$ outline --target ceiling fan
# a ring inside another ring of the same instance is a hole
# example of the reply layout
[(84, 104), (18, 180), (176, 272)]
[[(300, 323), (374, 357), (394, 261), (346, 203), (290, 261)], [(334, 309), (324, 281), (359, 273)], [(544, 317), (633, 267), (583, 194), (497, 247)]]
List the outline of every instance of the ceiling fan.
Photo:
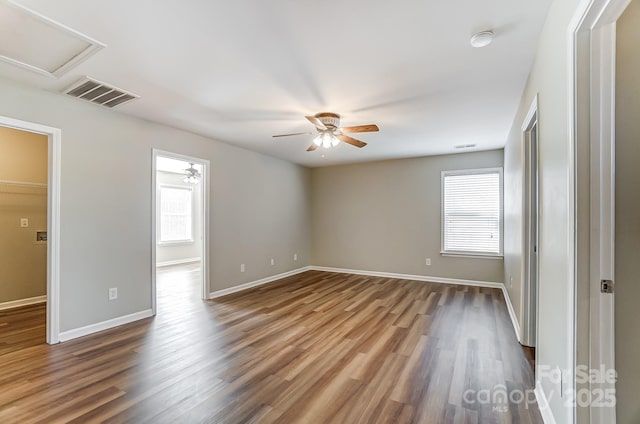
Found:
[[(316, 127), (317, 134), (307, 151), (313, 151), (320, 147), (329, 148), (338, 145), (341, 140), (346, 143), (361, 148), (368, 144), (344, 134), (354, 133), (373, 132), (379, 131), (378, 126), (374, 124), (345, 127), (340, 127), (340, 115), (335, 113), (327, 112), (318, 113), (313, 116), (304, 117)], [(272, 137), (281, 137), (301, 135), (310, 135), (315, 134), (312, 132), (302, 132), (289, 134), (275, 135)]]

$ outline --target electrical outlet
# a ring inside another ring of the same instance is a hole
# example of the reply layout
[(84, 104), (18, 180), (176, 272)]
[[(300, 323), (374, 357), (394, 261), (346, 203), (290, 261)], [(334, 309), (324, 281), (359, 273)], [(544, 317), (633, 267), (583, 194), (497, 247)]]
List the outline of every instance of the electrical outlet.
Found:
[(109, 300), (116, 300), (118, 297), (118, 293), (117, 288), (109, 288), (109, 292), (108, 290), (109, 296)]
[(23, 228), (28, 228), (29, 226), (29, 222), (28, 218), (21, 218), (20, 221), (20, 227)]
[(431, 266), (431, 258), (426, 258), (425, 262), (426, 266)]
[(240, 267), (240, 272), (245, 272), (245, 264), (241, 264)]
[(294, 261), (297, 261), (297, 253), (294, 253), (293, 258)]
[(271, 266), (275, 265), (275, 262), (273, 258), (271, 258), (270, 262)]

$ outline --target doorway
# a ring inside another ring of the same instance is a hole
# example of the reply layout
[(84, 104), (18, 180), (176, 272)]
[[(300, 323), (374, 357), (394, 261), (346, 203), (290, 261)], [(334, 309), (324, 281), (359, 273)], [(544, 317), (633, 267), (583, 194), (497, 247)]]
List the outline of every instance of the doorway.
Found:
[[(615, 345), (618, 332), (615, 278), (618, 272), (617, 231), (624, 230), (618, 226), (618, 180), (617, 139), (620, 128), (616, 128), (620, 112), (629, 112), (616, 106), (617, 62), (617, 23), (631, 0), (595, 0), (585, 4), (576, 14), (570, 27), (572, 58), (571, 74), (573, 82), (571, 99), (572, 127), (576, 132), (572, 140), (575, 145), (575, 184), (577, 209), (576, 214), (576, 323), (574, 327), (575, 353), (575, 366), (586, 366), (592, 370), (614, 370), (619, 367), (618, 355), (632, 352), (626, 342), (633, 339), (625, 336), (623, 352), (618, 352)], [(635, 422), (634, 418), (629, 421), (629, 412), (637, 407), (637, 395), (632, 394), (632, 401), (628, 402), (618, 390), (616, 379), (599, 378), (573, 382), (574, 392), (585, 391), (607, 394), (609, 402), (601, 403), (594, 402), (577, 409), (578, 420), (593, 423)], [(635, 373), (618, 369), (619, 376), (636, 382)], [(632, 127), (637, 121), (637, 112), (623, 118)], [(632, 158), (627, 151), (622, 154), (623, 161)], [(637, 221), (637, 207), (632, 211), (634, 221)], [(637, 249), (631, 249), (636, 255), (632, 263), (637, 263)], [(634, 173), (637, 166), (634, 162), (629, 169)], [(628, 59), (636, 56), (632, 54), (618, 58)], [(636, 179), (626, 180), (624, 184), (635, 183)], [(634, 91), (627, 86), (625, 96)], [(634, 366), (638, 361), (633, 357)], [(635, 97), (631, 104), (637, 103)]]
[[(0, 116), (0, 127), (4, 142), (8, 143), (3, 158), (11, 159), (1, 167), (4, 175), (0, 175), (0, 188), (7, 203), (2, 224), (8, 226), (1, 231), (6, 235), (15, 234), (10, 252), (5, 252), (5, 260), (8, 253), (18, 255), (10, 261), (17, 266), (12, 274), (15, 279), (24, 283), (9, 289), (4, 287), (2, 302), (8, 311), (16, 307), (26, 307), (24, 316), (36, 322), (45, 320), (43, 342), (54, 344), (59, 342), (59, 235), (60, 149), (61, 133), (59, 129)], [(4, 317), (8, 319), (22, 319), (19, 314)], [(36, 307), (46, 301), (45, 307)], [(33, 333), (39, 340), (42, 335)]]
[(208, 270), (208, 209), (209, 160), (159, 150), (153, 149), (152, 202), (152, 306), (154, 314), (158, 313), (159, 300), (162, 312), (169, 308), (179, 308), (179, 301), (200, 301), (209, 297)]
[[(539, 221), (538, 134), (538, 124), (537, 95), (532, 104), (522, 127), (523, 134), (524, 188), (523, 192), (524, 214), (524, 269), (523, 302), (523, 321), (522, 344), (535, 349), (537, 342), (537, 320), (539, 275), (538, 271), (539, 245)], [(531, 353), (535, 358), (535, 351)]]

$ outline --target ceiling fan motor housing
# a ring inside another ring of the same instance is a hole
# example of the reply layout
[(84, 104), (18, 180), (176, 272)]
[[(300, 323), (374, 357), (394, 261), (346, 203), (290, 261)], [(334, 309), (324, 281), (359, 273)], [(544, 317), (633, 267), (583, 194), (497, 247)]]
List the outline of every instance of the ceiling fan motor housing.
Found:
[(339, 128), (340, 122), (340, 115), (334, 113), (326, 112), (322, 112), (324, 113), (319, 113), (314, 116), (319, 119), (325, 126), (329, 128), (333, 127), (334, 128)]

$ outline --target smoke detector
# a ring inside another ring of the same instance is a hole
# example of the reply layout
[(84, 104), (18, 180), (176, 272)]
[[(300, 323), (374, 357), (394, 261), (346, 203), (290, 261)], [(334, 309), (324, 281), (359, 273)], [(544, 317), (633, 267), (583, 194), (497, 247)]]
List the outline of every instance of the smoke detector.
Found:
[(494, 37), (494, 32), (490, 30), (485, 30), (487, 31), (482, 31), (475, 34), (471, 37), (470, 42), (471, 46), (478, 48), (484, 47), (488, 45), (493, 41)]

